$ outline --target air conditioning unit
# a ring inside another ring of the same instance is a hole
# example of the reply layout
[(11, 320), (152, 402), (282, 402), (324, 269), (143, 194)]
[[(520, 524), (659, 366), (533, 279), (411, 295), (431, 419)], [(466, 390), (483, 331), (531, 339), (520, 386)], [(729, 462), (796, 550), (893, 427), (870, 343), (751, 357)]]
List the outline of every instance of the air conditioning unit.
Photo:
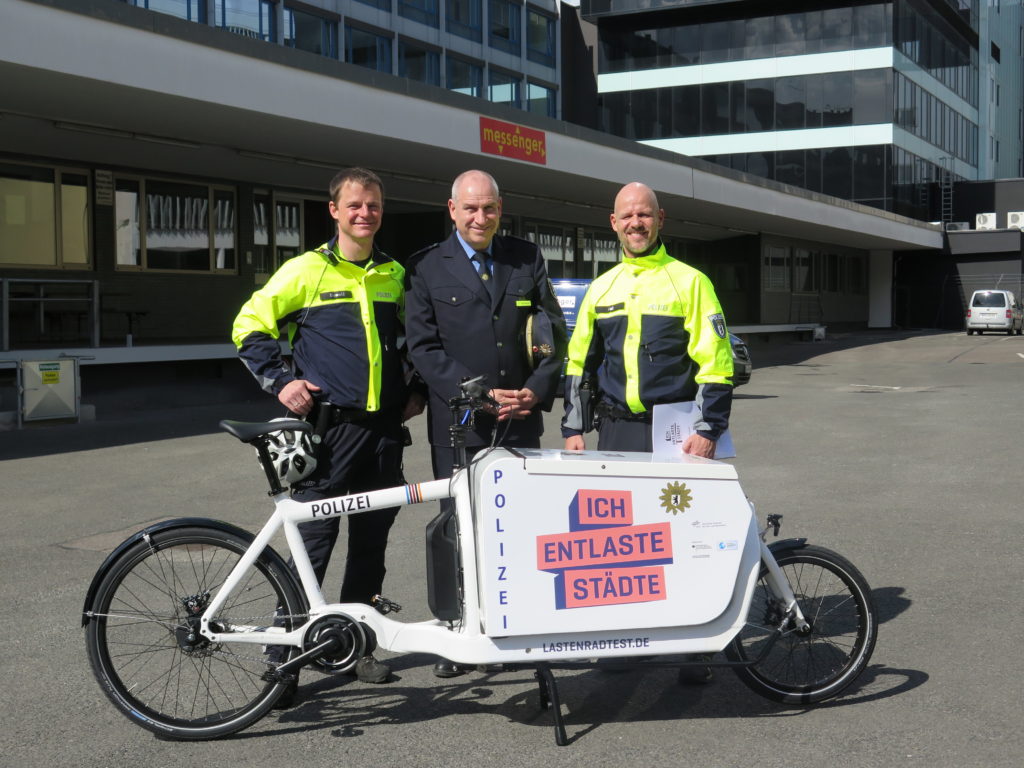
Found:
[(1008, 225), (1007, 223), (1008, 228), (1015, 228), (1024, 229), (1024, 211), (1012, 211), (1007, 214)]
[(969, 222), (961, 221), (954, 222), (949, 222), (945, 223), (945, 231), (962, 231), (969, 230), (970, 228)]
[(987, 213), (980, 213), (976, 215), (975, 230), (992, 230), (996, 229), (996, 213), (992, 212)]

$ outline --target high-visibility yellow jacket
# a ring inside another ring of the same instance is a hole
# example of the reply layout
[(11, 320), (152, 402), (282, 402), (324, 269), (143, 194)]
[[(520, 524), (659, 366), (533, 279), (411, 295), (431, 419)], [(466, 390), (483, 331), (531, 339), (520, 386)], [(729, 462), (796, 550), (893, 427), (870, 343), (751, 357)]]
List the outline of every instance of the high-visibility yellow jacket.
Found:
[[(276, 395), (288, 382), (301, 378), (321, 387), (325, 400), (340, 407), (374, 411), (404, 405), (406, 390), (400, 349), (404, 304), (404, 267), (377, 250), (365, 268), (342, 259), (336, 238), (315, 250), (304, 253), (285, 262), (263, 287), (256, 291), (241, 309), (233, 324), (232, 337), (242, 360), (266, 391)], [(286, 331), (294, 356), (290, 367), (283, 358), (277, 341), (282, 331)]]
[(617, 411), (640, 415), (660, 403), (696, 401), (703, 415), (697, 426), (697, 433), (716, 440), (727, 427), (731, 408), (733, 367), (731, 347), (722, 310), (709, 279), (697, 270), (669, 256), (663, 244), (657, 251), (647, 256), (625, 258), (622, 263), (594, 280), (579, 307), (576, 325), (569, 344), (566, 378), (566, 412), (562, 424), (563, 437), (582, 434), (579, 388), (585, 379), (596, 384), (601, 402)]

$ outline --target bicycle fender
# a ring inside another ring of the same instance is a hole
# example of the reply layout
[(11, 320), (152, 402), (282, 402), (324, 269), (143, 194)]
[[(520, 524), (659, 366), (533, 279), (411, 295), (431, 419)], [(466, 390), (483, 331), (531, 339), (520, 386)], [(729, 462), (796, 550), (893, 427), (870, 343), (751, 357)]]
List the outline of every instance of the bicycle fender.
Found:
[(798, 548), (803, 546), (809, 541), (805, 538), (789, 538), (771, 542), (768, 546), (768, 548), (774, 557), (786, 551)]
[[(117, 546), (106, 558), (94, 576), (88, 589), (83, 608), (82, 627), (86, 626), (89, 620), (87, 613), (91, 608), (99, 585), (116, 560), (131, 547), (146, 536), (173, 529), (195, 526), (209, 528), (238, 536), (250, 543), (255, 539), (254, 534), (227, 522), (206, 518), (177, 518), (156, 523), (134, 534)], [(268, 546), (263, 554), (287, 574), (291, 573), (285, 562), (277, 552)]]

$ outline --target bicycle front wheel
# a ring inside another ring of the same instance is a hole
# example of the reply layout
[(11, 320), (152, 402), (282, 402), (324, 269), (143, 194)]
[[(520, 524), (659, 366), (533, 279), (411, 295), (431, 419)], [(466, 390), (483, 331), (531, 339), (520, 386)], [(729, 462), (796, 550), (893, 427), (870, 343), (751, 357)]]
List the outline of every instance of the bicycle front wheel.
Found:
[[(792, 589), (810, 628), (801, 632), (790, 621), (776, 640), (774, 631), (784, 620), (785, 603), (769, 586), (766, 569), (762, 567), (753, 597), (747, 623), (725, 651), (731, 660), (745, 662), (760, 659), (755, 665), (734, 668), (739, 677), (749, 688), (770, 699), (789, 703), (810, 704), (836, 696), (854, 682), (870, 660), (877, 637), (877, 616), (868, 584), (858, 570), (847, 560), (831, 550), (808, 544), (779, 552), (776, 560)], [(774, 641), (764, 657), (765, 645)]]
[[(130, 548), (114, 562), (98, 586), (86, 630), (87, 649), (92, 669), (107, 697), (132, 721), (160, 735), (180, 739), (211, 739), (241, 730), (264, 716), (284, 690), (285, 684), (265, 681), (262, 676), (271, 668), (262, 646), (252, 643), (210, 642), (198, 634), (198, 619), (249, 545), (244, 537), (214, 528), (189, 527), (158, 532)], [(304, 603), (291, 572), (264, 553), (245, 575), (213, 622), (220, 628), (280, 625), (291, 630), (295, 616), (304, 613)], [(298, 649), (288, 647), (281, 661), (289, 659)]]

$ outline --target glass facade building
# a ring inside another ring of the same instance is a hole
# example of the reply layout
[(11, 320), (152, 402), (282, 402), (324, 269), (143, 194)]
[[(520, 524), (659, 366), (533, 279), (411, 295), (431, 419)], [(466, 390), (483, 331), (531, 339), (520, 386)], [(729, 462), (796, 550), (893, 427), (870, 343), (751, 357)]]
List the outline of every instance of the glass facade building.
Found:
[[(979, 30), (985, 19), (978, 0), (894, 0), (862, 3), (778, 2), (768, 14), (760, 3), (664, 1), (655, 6), (639, 0), (583, 0), (582, 16), (598, 26), (599, 114), (600, 128), (614, 134), (715, 162), (734, 169), (918, 218), (935, 218), (929, 194), (936, 184), (976, 178), (985, 171), (985, 142), (980, 130), (985, 110), (985, 75), (991, 52), (981, 49)], [(1014, 16), (1014, 40), (1021, 40), (1019, 14)]]
[(559, 58), (560, 17), (558, 0), (315, 0), (122, 0), (125, 4), (224, 29), (241, 36), (290, 47), (382, 72), (557, 118), (561, 116), (561, 64)]

